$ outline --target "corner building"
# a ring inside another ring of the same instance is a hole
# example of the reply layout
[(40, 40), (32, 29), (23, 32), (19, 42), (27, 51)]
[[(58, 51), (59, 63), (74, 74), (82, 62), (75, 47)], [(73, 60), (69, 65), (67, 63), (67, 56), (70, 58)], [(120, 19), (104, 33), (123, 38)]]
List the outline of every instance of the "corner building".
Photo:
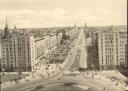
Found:
[(43, 38), (34, 39), (36, 38), (32, 35), (25, 33), (9, 33), (9, 31), (8, 27), (5, 27), (5, 35), (1, 38), (0, 43), (1, 49), (0, 47), (1, 56), (0, 65), (1, 71), (18, 71), (16, 72), (23, 71), (30, 71), (34, 70), (35, 67), (43, 56), (51, 51), (56, 48), (59, 43), (60, 43), (62, 35), (61, 32), (48, 35), (44, 36), (41, 37)]
[(2, 56), (1, 61), (1, 66), (4, 70), (9, 71), (16, 71), (20, 70), (23, 71), (28, 71), (26, 70), (31, 71), (34, 67), (34, 63), (33, 63), (35, 58), (34, 53), (35, 53), (34, 50), (35, 52), (34, 47), (34, 36), (32, 36), (25, 34), (20, 35), (22, 34), (15, 35), (14, 33), (14, 35), (6, 37), (1, 39), (1, 52)]
[(98, 51), (99, 61), (100, 69), (102, 70), (106, 70), (119, 69), (121, 66), (122, 65), (124, 66), (126, 62), (126, 56), (124, 56), (128, 53), (126, 53), (124, 47), (125, 49), (127, 44), (126, 37), (120, 37), (123, 35), (118, 31), (110, 31), (108, 32), (102, 32), (98, 33)]

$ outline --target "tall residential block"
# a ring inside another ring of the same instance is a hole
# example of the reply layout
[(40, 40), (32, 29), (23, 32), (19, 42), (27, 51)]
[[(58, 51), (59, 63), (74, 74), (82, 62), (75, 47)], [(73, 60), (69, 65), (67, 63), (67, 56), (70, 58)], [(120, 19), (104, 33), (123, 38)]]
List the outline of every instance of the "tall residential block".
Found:
[(110, 31), (108, 32), (102, 32), (98, 33), (98, 51), (99, 61), (100, 69), (104, 70), (119, 69), (121, 66), (122, 65), (124, 66), (126, 62), (126, 55), (125, 57), (126, 53), (125, 50), (127, 43), (127, 37), (123, 35), (125, 35), (125, 33), (123, 33), (123, 34), (118, 31)]

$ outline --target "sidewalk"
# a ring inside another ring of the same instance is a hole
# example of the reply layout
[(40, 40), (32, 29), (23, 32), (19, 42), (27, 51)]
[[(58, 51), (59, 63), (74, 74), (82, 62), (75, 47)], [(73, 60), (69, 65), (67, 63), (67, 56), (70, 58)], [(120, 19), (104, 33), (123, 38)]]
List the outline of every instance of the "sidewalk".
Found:
[[(103, 74), (108, 72), (94, 72), (90, 71), (91, 72), (89, 72), (84, 73), (86, 77), (87, 76), (91, 79), (92, 79), (103, 82), (104, 83), (109, 83), (110, 86), (116, 87), (122, 89), (121, 91), (123, 91), (123, 88), (124, 90), (126, 85), (124, 81), (114, 80), (113, 80), (105, 74)], [(116, 73), (115, 76), (117, 76)], [(114, 72), (113, 71), (113, 73), (114, 73)], [(119, 74), (119, 73), (118, 72), (118, 74)]]

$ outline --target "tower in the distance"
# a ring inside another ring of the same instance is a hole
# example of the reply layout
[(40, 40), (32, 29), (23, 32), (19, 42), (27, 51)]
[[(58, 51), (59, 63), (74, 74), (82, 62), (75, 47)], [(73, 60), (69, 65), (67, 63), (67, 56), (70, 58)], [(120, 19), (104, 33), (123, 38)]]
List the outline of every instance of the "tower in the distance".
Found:
[(15, 24), (14, 26), (14, 30), (16, 30), (17, 29)]
[(74, 23), (74, 28), (76, 28), (76, 23)]
[(5, 29), (4, 28), (5, 32), (5, 37), (7, 37), (8, 33), (8, 27), (7, 16), (6, 18)]
[(84, 25), (84, 29), (87, 33), (87, 23), (85, 23)]

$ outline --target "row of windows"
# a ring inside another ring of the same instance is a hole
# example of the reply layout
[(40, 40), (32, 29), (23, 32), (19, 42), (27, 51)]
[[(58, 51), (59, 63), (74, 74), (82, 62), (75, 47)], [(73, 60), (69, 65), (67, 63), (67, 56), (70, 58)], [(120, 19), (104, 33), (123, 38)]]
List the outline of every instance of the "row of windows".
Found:
[(114, 46), (112, 45), (106, 45), (105, 47), (109, 48), (110, 46), (110, 48)]
[[(105, 64), (107, 65), (108, 64), (112, 65), (114, 63), (111, 61), (106, 60)], [(104, 64), (103, 61), (100, 63)]]
[(25, 60), (27, 58), (23, 56), (19, 56), (19, 59), (22, 60), (22, 59)]
[(113, 51), (113, 48), (106, 48), (106, 50), (107, 50), (110, 51), (108, 50)]
[(24, 67), (27, 65), (25, 64), (19, 64), (19, 66)]

